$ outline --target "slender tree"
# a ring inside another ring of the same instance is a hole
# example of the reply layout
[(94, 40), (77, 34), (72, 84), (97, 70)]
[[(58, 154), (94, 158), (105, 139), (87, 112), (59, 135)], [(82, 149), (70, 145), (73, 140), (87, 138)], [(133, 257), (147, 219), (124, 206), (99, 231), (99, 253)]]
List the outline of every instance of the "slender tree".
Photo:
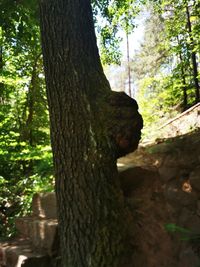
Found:
[(194, 48), (195, 48), (193, 35), (192, 28), (191, 19), (189, 7), (190, 6), (186, 5), (186, 9), (187, 25), (189, 34), (191, 50), (191, 56), (193, 71), (193, 76), (195, 88), (195, 100), (197, 104), (200, 100), (200, 89), (198, 75), (198, 71), (197, 56), (196, 51), (195, 53)]
[[(182, 53), (182, 51), (180, 50), (178, 51), (179, 55), (180, 65), (180, 69), (181, 73), (180, 74), (182, 81), (183, 97), (183, 110), (186, 110), (188, 106), (188, 98), (187, 89), (186, 76), (185, 72), (184, 59)], [(181, 41), (179, 40), (179, 36), (177, 36), (177, 41), (180, 48), (181, 46)]]
[(140, 130), (142, 126), (142, 120), (137, 110), (137, 105), (135, 101), (122, 93), (111, 93), (109, 84), (103, 72), (96, 43), (90, 0), (40, 0), (41, 30), (44, 62), (51, 127), (51, 137), (54, 159), (56, 182), (56, 191), (58, 206), (58, 214), (60, 229), (62, 267), (84, 267), (119, 266), (121, 257), (123, 253), (126, 228), (124, 221), (124, 211), (123, 198), (119, 189), (117, 178), (116, 157), (136, 148), (140, 137)]

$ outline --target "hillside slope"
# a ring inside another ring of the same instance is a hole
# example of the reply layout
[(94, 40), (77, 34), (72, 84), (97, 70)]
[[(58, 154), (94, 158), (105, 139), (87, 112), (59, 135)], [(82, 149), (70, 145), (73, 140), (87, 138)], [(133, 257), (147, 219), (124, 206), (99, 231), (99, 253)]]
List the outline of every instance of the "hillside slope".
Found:
[[(160, 141), (145, 147), (141, 147), (134, 153), (130, 154), (126, 157), (122, 158), (118, 161), (120, 171), (120, 177), (122, 188), (131, 208), (134, 218), (133, 243), (135, 247), (135, 252), (130, 266), (141, 267), (195, 267), (200, 266), (199, 250), (200, 246), (200, 239), (193, 241), (190, 238), (200, 236), (200, 132), (199, 130), (190, 134)], [(181, 240), (183, 237), (190, 240)], [(181, 228), (188, 229), (188, 232), (184, 230)]]

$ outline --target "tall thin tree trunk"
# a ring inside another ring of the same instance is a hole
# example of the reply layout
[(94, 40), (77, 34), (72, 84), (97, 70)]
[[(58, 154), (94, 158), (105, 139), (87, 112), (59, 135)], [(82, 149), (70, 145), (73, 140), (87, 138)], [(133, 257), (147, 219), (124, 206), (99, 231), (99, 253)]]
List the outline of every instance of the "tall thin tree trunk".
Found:
[(124, 241), (126, 229), (123, 215), (124, 211), (123, 200), (117, 179), (116, 159), (114, 150), (115, 143), (108, 133), (110, 112), (108, 101), (111, 95), (110, 86), (103, 72), (96, 43), (90, 0), (40, 0), (40, 6), (41, 28), (45, 73), (51, 125), (51, 139), (54, 159), (56, 182), (56, 191), (58, 206), (58, 214), (60, 230), (62, 267), (114, 267), (119, 265), (119, 260), (124, 250)]
[[(3, 45), (4, 44), (0, 43), (0, 73), (4, 72), (3, 71)], [(4, 102), (3, 92), (4, 90), (4, 83), (2, 82), (0, 82), (0, 104), (3, 104)]]
[(31, 79), (27, 93), (27, 98), (22, 117), (23, 117), (24, 121), (24, 123), (21, 123), (21, 139), (22, 141), (26, 141), (28, 142), (30, 146), (33, 146), (34, 145), (33, 136), (33, 129), (34, 111), (36, 104), (37, 106), (36, 99), (37, 89), (38, 83), (37, 85), (38, 73), (38, 61), (41, 56), (41, 54), (40, 54), (35, 57), (33, 64), (31, 76)]
[(126, 34), (127, 48), (127, 60), (128, 76), (128, 90), (130, 98), (132, 96), (131, 85), (131, 75), (130, 62), (130, 58), (129, 43), (129, 35), (127, 30)]
[(187, 87), (186, 82), (185, 75), (183, 67), (181, 67), (182, 78), (183, 86), (183, 110), (186, 110), (188, 107), (188, 102)]
[(192, 34), (192, 26), (190, 17), (190, 13), (188, 5), (186, 7), (187, 22), (190, 39), (191, 51), (191, 57), (193, 69), (193, 73), (195, 89), (195, 101), (197, 104), (200, 100), (200, 89), (198, 77), (198, 68), (196, 52), (194, 50), (194, 40)]
[[(180, 50), (179, 55), (179, 56), (181, 67), (181, 77), (183, 85), (183, 110), (186, 110), (188, 106), (188, 101), (187, 88), (185, 72), (183, 65), (184, 60), (183, 59), (182, 53)], [(177, 40), (179, 45), (181, 46), (181, 43), (178, 36), (177, 35)]]
[(179, 57), (180, 55), (181, 67), (181, 72), (183, 87), (183, 110), (186, 110), (188, 107), (188, 101), (187, 88), (185, 76), (185, 72), (183, 67), (182, 64), (183, 60), (182, 59), (182, 55), (180, 51)]

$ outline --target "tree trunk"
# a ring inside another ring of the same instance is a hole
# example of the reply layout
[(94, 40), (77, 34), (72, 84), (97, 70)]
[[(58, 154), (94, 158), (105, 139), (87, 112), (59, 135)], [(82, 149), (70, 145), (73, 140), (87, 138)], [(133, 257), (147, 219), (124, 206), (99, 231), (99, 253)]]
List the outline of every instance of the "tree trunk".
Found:
[[(183, 87), (183, 110), (187, 110), (188, 106), (188, 101), (187, 88), (186, 79), (185, 70), (184, 65), (183, 67), (184, 62), (182, 54), (182, 53), (181, 49), (179, 52), (179, 56), (181, 69), (181, 76)], [(180, 41), (178, 36), (177, 35), (177, 40), (180, 47), (181, 47), (181, 41)]]
[[(2, 73), (3, 69), (3, 47), (1, 42), (0, 44), (0, 73)], [(2, 82), (0, 82), (0, 104), (4, 104), (4, 99), (3, 95), (4, 87), (4, 83)]]
[(190, 13), (189, 8), (187, 5), (186, 8), (187, 22), (190, 39), (191, 51), (191, 57), (193, 69), (193, 73), (195, 89), (195, 101), (197, 104), (200, 100), (200, 90), (198, 76), (198, 67), (196, 53), (194, 50), (194, 40), (192, 34), (192, 27), (190, 17)]
[(23, 141), (27, 141), (28, 142), (30, 146), (34, 146), (33, 133), (33, 126), (34, 128), (33, 122), (34, 118), (35, 106), (37, 105), (36, 100), (36, 96), (38, 88), (38, 63), (40, 57), (41, 57), (41, 53), (35, 57), (33, 64), (31, 76), (31, 79), (27, 93), (27, 97), (23, 112), (21, 126), (20, 132), (21, 130), (21, 135), (20, 139)]
[[(183, 86), (183, 111), (187, 110), (188, 106), (188, 101), (187, 88), (185, 76), (185, 72), (183, 66), (183, 65), (181, 65), (181, 74)], [(183, 64), (181, 51), (179, 55), (180, 56), (181, 64), (182, 64)]]
[(130, 98), (132, 96), (131, 83), (131, 75), (130, 62), (130, 58), (129, 43), (129, 34), (127, 29), (126, 35), (127, 49), (127, 64), (128, 80), (128, 90)]
[[(142, 120), (137, 111), (137, 104), (123, 94), (112, 94), (107, 80), (103, 72), (96, 43), (90, 0), (40, 0), (40, 6), (41, 28), (44, 62), (51, 127), (51, 138), (55, 169), (57, 202), (60, 231), (62, 267), (100, 267), (107, 266), (111, 267), (118, 266), (124, 250), (123, 246), (126, 235), (126, 228), (124, 220), (124, 209), (123, 198), (119, 187), (117, 178), (116, 157), (130, 150), (136, 149), (140, 136), (140, 132), (142, 125)], [(126, 126), (132, 123), (123, 130), (124, 123), (115, 125), (117, 116), (122, 116)], [(116, 101), (125, 108), (125, 112), (116, 108)], [(121, 101), (118, 96), (122, 96)]]

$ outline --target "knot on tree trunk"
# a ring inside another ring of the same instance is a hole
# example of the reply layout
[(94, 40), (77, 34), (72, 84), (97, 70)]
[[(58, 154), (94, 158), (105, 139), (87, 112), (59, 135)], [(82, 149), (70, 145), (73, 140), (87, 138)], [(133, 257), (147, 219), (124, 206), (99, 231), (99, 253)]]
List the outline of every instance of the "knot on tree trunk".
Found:
[(114, 142), (116, 150), (116, 158), (122, 157), (131, 152), (137, 149), (139, 141), (141, 137), (141, 130), (143, 127), (143, 120), (140, 114), (139, 115), (137, 102), (131, 98), (123, 92), (112, 92), (109, 98), (110, 114), (108, 124), (108, 130), (110, 135)]

